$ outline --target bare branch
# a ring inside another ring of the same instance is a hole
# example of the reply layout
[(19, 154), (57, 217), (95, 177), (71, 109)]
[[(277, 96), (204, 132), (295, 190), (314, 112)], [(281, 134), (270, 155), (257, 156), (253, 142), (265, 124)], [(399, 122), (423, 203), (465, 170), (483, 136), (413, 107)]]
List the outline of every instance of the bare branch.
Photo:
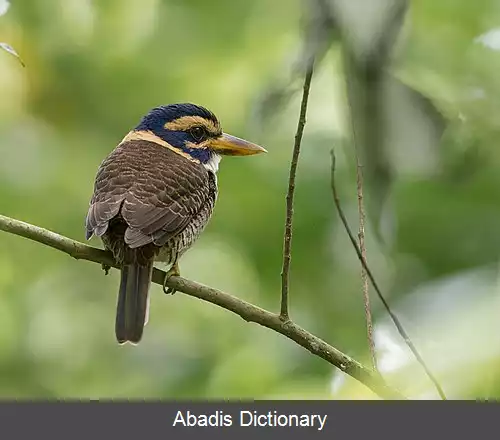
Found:
[(347, 233), (359, 259), (369, 278), (378, 296), (392, 320), (401, 336), (414, 355), (417, 360), (423, 368), (427, 375), (434, 385), (442, 400), (446, 400), (446, 396), (441, 386), (426, 364), (397, 317), (392, 311), (388, 303), (382, 293), (364, 257), (350, 228), (341, 206), (336, 187), (335, 180), (335, 172), (336, 162), (333, 148), (331, 151), (332, 160), (331, 167), (331, 187), (335, 204), (339, 215)]
[[(370, 302), (368, 278), (365, 268), (361, 264), (361, 277), (363, 294), (365, 317), (367, 333), (367, 338), (372, 366), (375, 371), (377, 368), (375, 345), (373, 335), (373, 328)], [(356, 152), (357, 185), (359, 224), (358, 237), (360, 250), (363, 257), (366, 261), (365, 232), (365, 215), (363, 197), (363, 174), (362, 165), (358, 154)]]
[(291, 257), (292, 227), (293, 219), (293, 203), (295, 187), (295, 180), (302, 138), (306, 121), (306, 116), (309, 93), (313, 72), (314, 60), (311, 60), (307, 70), (304, 82), (302, 99), (299, 118), (291, 162), (290, 169), (288, 190), (286, 200), (286, 215), (284, 236), (283, 261), (281, 276), (281, 301), (280, 316), (283, 321), (287, 321), (289, 318), (288, 301), (289, 281), (289, 276)]
[[(323, 359), (364, 384), (380, 397), (387, 399), (406, 399), (398, 391), (388, 386), (379, 374), (366, 367), (314, 335), (289, 320), (284, 322), (279, 315), (272, 313), (224, 292), (194, 282), (180, 277), (171, 277), (167, 282), (167, 287), (173, 287), (177, 291), (219, 306), (236, 314), (248, 322), (254, 322), (277, 332), (292, 340), (313, 354)], [(116, 263), (109, 252), (86, 245), (42, 228), (24, 222), (0, 215), (0, 230), (27, 238), (63, 252), (75, 258), (115, 267)], [(163, 286), (165, 272), (155, 268), (153, 275), (153, 282)]]

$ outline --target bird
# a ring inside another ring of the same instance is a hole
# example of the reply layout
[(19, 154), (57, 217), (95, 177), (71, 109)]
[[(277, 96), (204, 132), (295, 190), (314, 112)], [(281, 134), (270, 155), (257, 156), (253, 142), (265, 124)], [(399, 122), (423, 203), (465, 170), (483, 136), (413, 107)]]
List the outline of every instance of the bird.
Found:
[(179, 259), (192, 246), (211, 218), (218, 194), (217, 172), (222, 155), (247, 156), (267, 152), (263, 147), (223, 132), (219, 121), (213, 113), (204, 107), (190, 103), (180, 103), (159, 106), (150, 110), (101, 163), (96, 174), (93, 192), (85, 221), (87, 241), (94, 235), (101, 239), (106, 250), (111, 252), (121, 273), (116, 311), (115, 334), (119, 345), (127, 343), (137, 345), (141, 340), (149, 313), (149, 294), (154, 262), (161, 262), (170, 267), (166, 273), (163, 289), (165, 293), (175, 293), (174, 289), (166, 289), (167, 280), (172, 276), (180, 276)]

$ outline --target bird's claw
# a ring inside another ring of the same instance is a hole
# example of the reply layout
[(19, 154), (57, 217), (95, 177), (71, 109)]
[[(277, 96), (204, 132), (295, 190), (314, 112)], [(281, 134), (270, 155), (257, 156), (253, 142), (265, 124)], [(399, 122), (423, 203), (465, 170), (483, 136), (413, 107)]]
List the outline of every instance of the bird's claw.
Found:
[(172, 266), (166, 273), (163, 284), (163, 290), (165, 294), (168, 294), (173, 295), (176, 291), (174, 288), (170, 287), (167, 288), (167, 283), (171, 276), (180, 276), (180, 271), (177, 262), (172, 265)]
[(111, 268), (112, 267), (108, 265), (103, 263), (101, 266), (102, 266), (102, 269), (105, 273), (105, 275), (108, 275)]

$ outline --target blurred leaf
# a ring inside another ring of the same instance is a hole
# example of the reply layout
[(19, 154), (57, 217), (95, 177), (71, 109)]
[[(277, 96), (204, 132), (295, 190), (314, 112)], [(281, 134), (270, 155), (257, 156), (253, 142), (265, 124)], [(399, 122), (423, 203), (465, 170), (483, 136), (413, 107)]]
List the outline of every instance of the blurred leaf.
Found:
[(274, 116), (279, 114), (290, 102), (295, 95), (302, 89), (304, 76), (309, 64), (314, 60), (315, 70), (318, 70), (321, 63), (331, 46), (337, 40), (338, 36), (336, 23), (332, 16), (332, 12), (328, 4), (325, 0), (302, 1), (301, 48), (294, 58), (292, 65), (284, 68), (285, 72), (284, 77), (274, 81), (266, 87), (257, 100), (253, 109), (256, 132), (262, 128), (271, 126), (274, 120)]
[(8, 10), (10, 6), (10, 4), (8, 0), (0, 0), (0, 16), (5, 15)]
[(476, 38), (474, 41), (482, 44), (492, 50), (499, 51), (500, 49), (500, 28), (494, 28)]
[(0, 42), (0, 48), (6, 51), (17, 58), (23, 67), (25, 67), (25, 65), (23, 61), (19, 55), (14, 49), (13, 47), (6, 43)]

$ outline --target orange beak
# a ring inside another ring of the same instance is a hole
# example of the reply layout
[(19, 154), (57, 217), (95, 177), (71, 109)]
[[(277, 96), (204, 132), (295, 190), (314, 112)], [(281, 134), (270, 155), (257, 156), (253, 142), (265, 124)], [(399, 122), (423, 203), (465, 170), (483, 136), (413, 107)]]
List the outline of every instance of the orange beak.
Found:
[(209, 142), (209, 148), (222, 155), (244, 156), (262, 153), (267, 153), (267, 150), (256, 144), (250, 142), (228, 134), (222, 133), (223, 134)]

